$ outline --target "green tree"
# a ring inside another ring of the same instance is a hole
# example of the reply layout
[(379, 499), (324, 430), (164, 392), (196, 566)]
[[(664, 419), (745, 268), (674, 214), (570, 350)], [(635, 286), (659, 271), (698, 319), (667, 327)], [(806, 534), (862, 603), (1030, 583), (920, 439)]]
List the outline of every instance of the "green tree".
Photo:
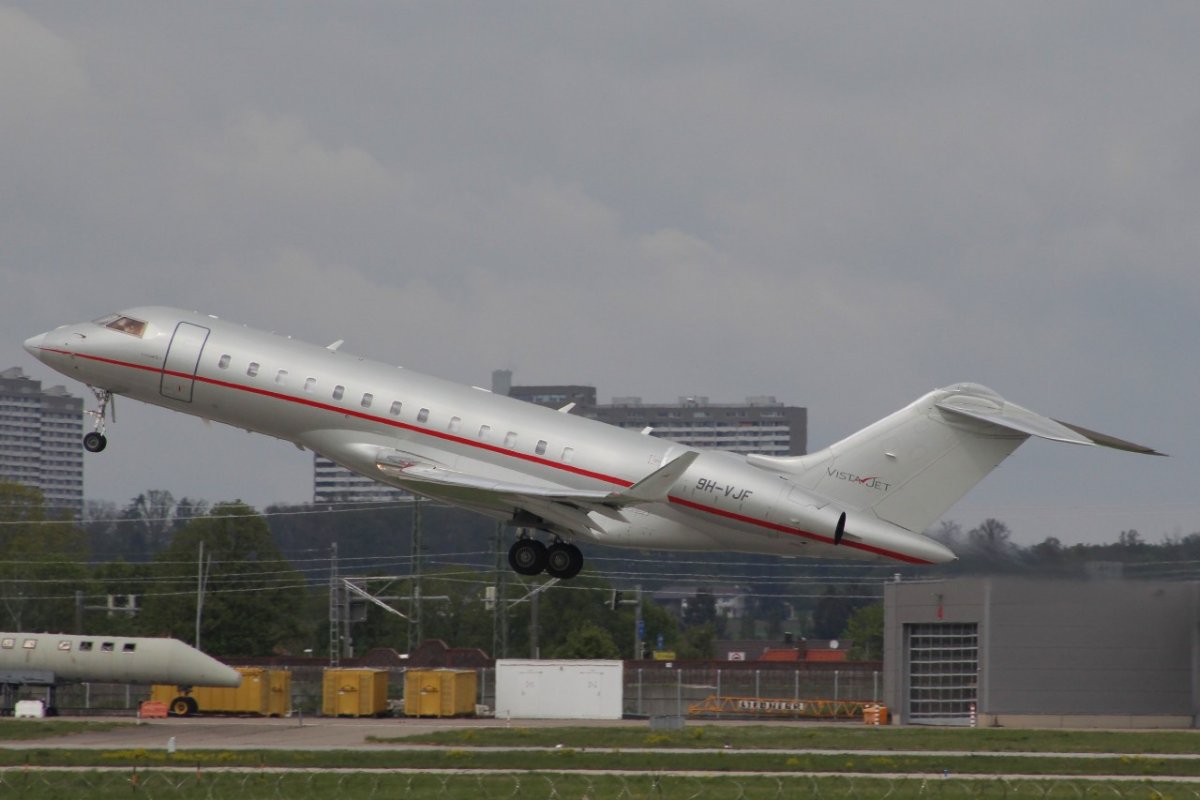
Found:
[(884, 608), (882, 604), (873, 604), (856, 609), (848, 620), (843, 637), (850, 640), (849, 659), (856, 660), (876, 661), (882, 660), (884, 629)]
[(550, 658), (573, 659), (615, 659), (620, 657), (620, 652), (610, 632), (594, 622), (585, 621), (568, 633), (565, 640), (548, 651)]
[(70, 630), (74, 629), (75, 591), (86, 589), (88, 575), (86, 537), (80, 529), (70, 522), (52, 517), (48, 514), (40, 490), (12, 483), (0, 483), (0, 618), (3, 626), (18, 630)]
[(206, 573), (200, 643), (203, 650), (218, 655), (258, 656), (270, 654), (280, 648), (292, 649), (312, 640), (312, 619), (306, 612), (307, 587), (302, 576), (284, 559), (271, 539), (265, 520), (250, 507), (239, 501), (217, 504), (207, 516), (195, 518), (175, 535), (171, 543), (155, 558), (155, 589), (146, 596), (139, 626), (150, 635), (172, 635), (194, 643), (197, 604), (198, 562), (202, 541)]

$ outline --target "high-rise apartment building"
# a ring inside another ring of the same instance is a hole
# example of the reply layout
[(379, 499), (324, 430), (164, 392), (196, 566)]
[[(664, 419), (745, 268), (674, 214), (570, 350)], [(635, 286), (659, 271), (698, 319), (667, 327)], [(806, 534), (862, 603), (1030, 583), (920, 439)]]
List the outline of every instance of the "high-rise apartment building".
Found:
[(18, 366), (0, 372), (0, 481), (13, 482), (40, 489), (48, 507), (68, 511), (74, 515), (81, 514), (83, 506), (83, 400), (70, 395), (62, 385), (43, 389), (41, 382), (30, 378)]
[(801, 455), (807, 453), (807, 408), (783, 405), (772, 396), (749, 397), (744, 404), (711, 403), (706, 396), (680, 397), (676, 404), (644, 403), (640, 397), (617, 397), (608, 405), (597, 404), (595, 387), (579, 385), (512, 386), (510, 372), (499, 371), (493, 374), (493, 391), (536, 404), (558, 408), (574, 402), (573, 414), (597, 419), (619, 427), (640, 430), (693, 447), (720, 449), (738, 453), (754, 453), (778, 456)]

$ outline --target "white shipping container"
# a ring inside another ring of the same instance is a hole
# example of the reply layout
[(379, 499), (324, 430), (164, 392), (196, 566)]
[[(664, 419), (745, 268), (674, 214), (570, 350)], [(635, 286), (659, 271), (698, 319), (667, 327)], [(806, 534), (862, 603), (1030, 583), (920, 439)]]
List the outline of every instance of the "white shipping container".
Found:
[(496, 661), (496, 719), (621, 719), (623, 710), (623, 662), (612, 660), (536, 660), (502, 659)]

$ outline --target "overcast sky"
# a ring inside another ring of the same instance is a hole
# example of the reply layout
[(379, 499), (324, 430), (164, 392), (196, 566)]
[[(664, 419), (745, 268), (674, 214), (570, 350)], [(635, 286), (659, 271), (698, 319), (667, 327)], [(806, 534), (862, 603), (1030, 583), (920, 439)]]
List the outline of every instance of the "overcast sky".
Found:
[[(53, 327), (143, 303), (184, 306), (292, 335), (468, 383), (488, 385), (493, 368), (514, 369), (516, 383), (590, 383), (604, 400), (620, 394), (667, 402), (690, 393), (726, 403), (765, 393), (809, 409), (811, 449), (827, 445), (938, 386), (970, 379), (1034, 410), (1171, 452), (1170, 460), (1031, 441), (947, 515), (969, 529), (988, 515), (1007, 521), (1017, 541), (1111, 541), (1131, 526), (1149, 540), (1200, 531), (1197, 319), (1200, 303), (1200, 5), (1180, 3), (687, 3), (19, 3), (0, 10), (0, 369), (14, 364), (50, 384), (63, 382), (20, 348), (24, 338)], [(311, 458), (287, 444), (125, 401), (105, 454), (86, 458), (87, 496), (122, 503), (149, 487), (212, 500), (239, 497), (257, 505), (311, 500)]]

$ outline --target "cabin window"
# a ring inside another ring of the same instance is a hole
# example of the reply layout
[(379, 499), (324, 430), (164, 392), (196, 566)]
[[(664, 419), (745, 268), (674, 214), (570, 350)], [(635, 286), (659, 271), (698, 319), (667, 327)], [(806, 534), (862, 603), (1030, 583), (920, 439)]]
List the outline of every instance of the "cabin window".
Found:
[(390, 407), (389, 413), (393, 416), (399, 416), (401, 412), (402, 408), (402, 403), (399, 401), (393, 401)]
[(574, 449), (570, 447), (564, 447), (562, 453), (562, 461), (566, 463), (572, 463), (574, 456)]
[(5, 649), (13, 649), (15, 646), (15, 639), (13, 638), (7, 637), (0, 641), (0, 648)]
[(361, 402), (362, 407), (366, 408), (370, 408), (373, 402), (373, 395), (370, 393), (364, 393), (362, 397)]
[(275, 378), (275, 382), (280, 385), (286, 385), (287, 375), (288, 377), (288, 371), (283, 369), (278, 370)]
[(344, 386), (338, 385), (334, 387), (332, 395), (333, 399), (337, 400), (341, 400), (343, 398), (345, 390)]
[(120, 316), (106, 323), (104, 327), (141, 338), (145, 332), (146, 326), (146, 322), (128, 317), (124, 316)]
[(448, 427), (449, 432), (454, 433), (458, 433), (461, 428), (461, 418), (454, 415), (450, 420)]
[(125, 643), (122, 648), (122, 652), (127, 653), (132, 653), (136, 651), (136, 643)]
[(548, 444), (545, 440), (539, 440), (535, 447), (535, 455), (545, 455), (548, 445)]
[(315, 389), (316, 379), (312, 377), (308, 377), (305, 381), (304, 386), (304, 391), (310, 393)]
[(71, 651), (71, 640), (60, 640), (58, 644), (58, 651)]
[(250, 362), (247, 369), (247, 375), (251, 377), (257, 376), (260, 366), (257, 362)]
[(429, 409), (425, 408), (421, 408), (418, 413), (417, 417), (417, 421), (421, 423), (427, 422), (429, 415)]
[(93, 642), (89, 641), (80, 641), (78, 649), (83, 652), (89, 652), (93, 650)]
[(103, 642), (101, 645), (101, 650), (105, 652), (110, 652), (114, 651), (114, 642)]
[(218, 362), (218, 367), (221, 369), (227, 369), (231, 361), (231, 356), (228, 354), (223, 354), (220, 358)]
[(23, 648), (29, 650), (36, 649), (37, 643), (37, 639), (25, 639), (23, 642)]
[(484, 424), (480, 426), (478, 434), (478, 438), (482, 440), (486, 439), (491, 429), (489, 425)]
[(506, 434), (504, 441), (504, 446), (510, 448), (515, 447), (517, 440), (517, 433), (511, 431)]

